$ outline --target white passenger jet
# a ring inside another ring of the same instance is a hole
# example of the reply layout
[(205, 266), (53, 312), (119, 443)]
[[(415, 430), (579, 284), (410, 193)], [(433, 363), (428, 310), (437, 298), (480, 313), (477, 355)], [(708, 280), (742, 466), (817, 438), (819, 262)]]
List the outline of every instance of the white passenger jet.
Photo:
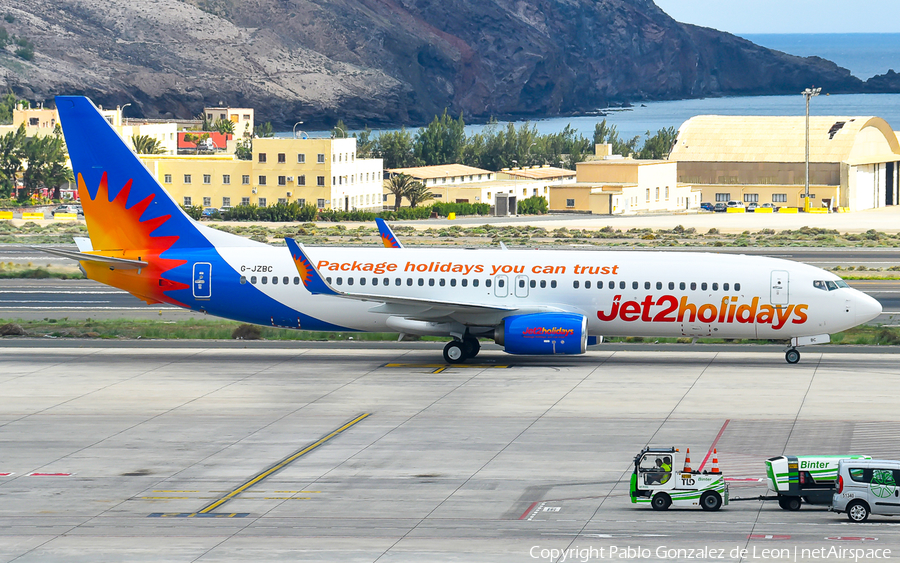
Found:
[(88, 278), (128, 291), (148, 303), (163, 302), (243, 322), (308, 330), (389, 332), (450, 337), (443, 354), (448, 363), (462, 362), (479, 354), (479, 338), (492, 339), (511, 354), (581, 354), (602, 336), (703, 337), (787, 341), (786, 361), (799, 362), (798, 346), (828, 342), (829, 335), (872, 320), (882, 312), (878, 301), (847, 286), (838, 276), (808, 265), (768, 257), (679, 252), (649, 252), (403, 248), (392, 234), (384, 237), (387, 248), (304, 247), (287, 238), (288, 248), (271, 246), (209, 228), (190, 219), (131, 151), (87, 97), (59, 96), (56, 100), (90, 236), (76, 241), (80, 251), (56, 251), (79, 261)]

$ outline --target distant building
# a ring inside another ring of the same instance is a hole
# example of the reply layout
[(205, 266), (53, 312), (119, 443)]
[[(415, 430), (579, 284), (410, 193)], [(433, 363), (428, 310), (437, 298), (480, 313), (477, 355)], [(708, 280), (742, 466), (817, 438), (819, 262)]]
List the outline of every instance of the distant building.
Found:
[(608, 145), (598, 145), (597, 150), (601, 157), (576, 164), (576, 183), (551, 187), (550, 193), (550, 211), (589, 212), (595, 214), (629, 214), (645, 212), (673, 212), (699, 209), (700, 191), (677, 181), (677, 166), (674, 162), (658, 160), (639, 160), (609, 154)]
[[(678, 162), (678, 180), (701, 188), (705, 202), (741, 201), (745, 203), (772, 203), (778, 207), (803, 207), (806, 177), (805, 135), (806, 125), (805, 117), (739, 116), (706, 116), (693, 117), (682, 125), (669, 159)], [(810, 198), (812, 206), (861, 210), (898, 204), (898, 173), (900, 169), (900, 146), (897, 135), (882, 118), (858, 117), (810, 117)]]
[(207, 120), (213, 123), (221, 119), (231, 121), (234, 125), (234, 136), (239, 139), (252, 137), (255, 125), (254, 109), (250, 108), (208, 107), (203, 110)]
[[(423, 183), (434, 195), (433, 201), (463, 203), (486, 203), (494, 207), (498, 194), (515, 195), (517, 201), (534, 196), (539, 196), (549, 200), (549, 186), (574, 181), (575, 175), (574, 171), (557, 168), (539, 167), (516, 169), (506, 169), (496, 172), (460, 164), (442, 165), (391, 169), (387, 169), (388, 175), (404, 173)], [(384, 204), (391, 207), (394, 202), (393, 197), (385, 187), (384, 192)]]
[(356, 138), (326, 139), (257, 138), (253, 140), (252, 160), (240, 160), (231, 155), (194, 155), (166, 156), (140, 155), (141, 159), (176, 201), (184, 205), (211, 207), (233, 207), (239, 205), (269, 206), (278, 203), (297, 202), (302, 205), (311, 204), (323, 209), (380, 211), (382, 207), (382, 159), (356, 159)]

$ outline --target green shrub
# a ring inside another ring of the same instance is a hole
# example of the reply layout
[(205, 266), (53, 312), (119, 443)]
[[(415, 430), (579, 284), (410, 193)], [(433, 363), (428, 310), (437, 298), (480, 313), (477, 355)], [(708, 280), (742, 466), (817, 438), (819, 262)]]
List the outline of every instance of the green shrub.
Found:
[(538, 196), (533, 196), (517, 202), (517, 214), (540, 215), (547, 213), (548, 209), (548, 204), (545, 198)]

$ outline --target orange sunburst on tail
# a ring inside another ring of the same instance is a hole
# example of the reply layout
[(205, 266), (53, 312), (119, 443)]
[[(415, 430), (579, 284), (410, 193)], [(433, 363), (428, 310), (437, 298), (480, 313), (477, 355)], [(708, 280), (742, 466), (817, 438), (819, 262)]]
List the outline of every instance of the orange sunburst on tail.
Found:
[(160, 257), (178, 240), (179, 236), (152, 236), (153, 232), (172, 217), (167, 215), (141, 221), (141, 217), (153, 201), (156, 194), (151, 194), (129, 208), (127, 203), (132, 184), (131, 179), (123, 186), (114, 199), (110, 200), (106, 172), (102, 177), (95, 195), (92, 199), (80, 172), (77, 179), (79, 194), (83, 207), (94, 254), (146, 261), (149, 265), (141, 270), (127, 269), (111, 269), (106, 266), (88, 262), (81, 263), (89, 278), (127, 291), (150, 304), (163, 302), (184, 306), (184, 304), (165, 295), (165, 291), (190, 288), (186, 284), (163, 279), (163, 274), (172, 269), (185, 264), (187, 260), (178, 260)]

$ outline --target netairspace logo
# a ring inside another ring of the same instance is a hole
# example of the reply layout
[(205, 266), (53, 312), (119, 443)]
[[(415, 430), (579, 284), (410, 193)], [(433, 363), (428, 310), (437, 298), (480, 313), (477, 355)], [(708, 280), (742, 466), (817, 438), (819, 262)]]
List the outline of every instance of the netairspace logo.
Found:
[(654, 549), (638, 546), (575, 547), (566, 549), (550, 548), (537, 545), (528, 550), (531, 559), (549, 561), (555, 563), (577, 562), (584, 563), (595, 560), (667, 560), (671, 561), (698, 560), (729, 560), (790, 561), (794, 562), (816, 560), (842, 562), (855, 562), (891, 559), (891, 549), (863, 548), (846, 548), (834, 546), (826, 546), (807, 548), (796, 546), (792, 548), (761, 548), (756, 546), (745, 548), (739, 546), (732, 548), (715, 548), (707, 546), (696, 548), (676, 548), (661, 546)]

